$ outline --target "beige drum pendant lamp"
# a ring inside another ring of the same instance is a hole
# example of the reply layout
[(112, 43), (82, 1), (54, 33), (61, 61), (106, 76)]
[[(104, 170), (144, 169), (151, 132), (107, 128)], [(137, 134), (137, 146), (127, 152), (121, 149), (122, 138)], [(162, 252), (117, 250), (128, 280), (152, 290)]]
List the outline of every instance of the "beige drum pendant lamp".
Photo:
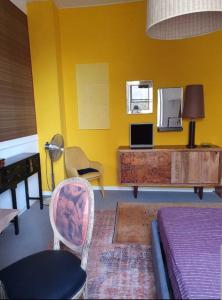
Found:
[(166, 40), (177, 39), (183, 39), (205, 34), (219, 30), (222, 28), (222, 0), (148, 0), (147, 28), (146, 31), (149, 36), (153, 38)]

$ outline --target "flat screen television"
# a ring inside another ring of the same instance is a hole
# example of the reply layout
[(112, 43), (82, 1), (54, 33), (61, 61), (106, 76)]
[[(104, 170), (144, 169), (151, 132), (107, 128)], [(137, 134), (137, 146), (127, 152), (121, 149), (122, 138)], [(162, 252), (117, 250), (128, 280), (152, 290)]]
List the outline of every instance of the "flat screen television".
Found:
[(153, 146), (153, 124), (151, 123), (133, 123), (131, 124), (130, 125), (130, 148), (152, 148)]

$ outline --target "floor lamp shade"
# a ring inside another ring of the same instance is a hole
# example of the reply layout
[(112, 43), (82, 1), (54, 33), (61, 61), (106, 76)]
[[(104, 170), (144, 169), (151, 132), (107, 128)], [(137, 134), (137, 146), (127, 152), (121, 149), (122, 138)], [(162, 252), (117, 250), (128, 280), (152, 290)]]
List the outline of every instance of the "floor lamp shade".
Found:
[(204, 110), (204, 98), (203, 85), (190, 85), (185, 88), (184, 103), (182, 117), (190, 119), (189, 128), (189, 139), (187, 147), (192, 148), (196, 147), (195, 144), (195, 120), (199, 118), (204, 118), (205, 115)]
[(149, 36), (153, 38), (166, 40), (177, 39), (182, 39), (202, 35), (222, 29), (222, 0), (148, 0), (147, 27), (146, 31)]

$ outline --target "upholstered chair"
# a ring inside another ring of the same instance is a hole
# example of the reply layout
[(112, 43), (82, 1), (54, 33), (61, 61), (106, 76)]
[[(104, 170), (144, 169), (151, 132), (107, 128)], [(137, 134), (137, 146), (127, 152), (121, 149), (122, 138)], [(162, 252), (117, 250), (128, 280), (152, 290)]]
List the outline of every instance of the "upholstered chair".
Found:
[[(1, 286), (3, 286), (8, 297), (12, 299), (72, 299), (79, 298), (83, 293), (86, 298), (86, 286), (87, 280), (86, 267), (89, 247), (92, 235), (94, 216), (94, 197), (92, 188), (88, 181), (82, 178), (72, 178), (65, 180), (59, 184), (53, 192), (52, 199), (50, 203), (50, 219), (54, 234), (53, 250), (48, 250), (37, 253), (24, 258), (0, 271), (0, 278)], [(63, 250), (59, 249), (61, 244)]]
[(89, 160), (85, 153), (84, 152), (80, 147), (67, 147), (64, 149), (65, 165), (66, 173), (68, 177), (81, 177), (86, 179), (90, 181), (96, 179), (98, 180), (99, 184), (101, 187), (101, 192), (104, 199), (103, 177), (103, 166), (100, 162), (94, 161)]

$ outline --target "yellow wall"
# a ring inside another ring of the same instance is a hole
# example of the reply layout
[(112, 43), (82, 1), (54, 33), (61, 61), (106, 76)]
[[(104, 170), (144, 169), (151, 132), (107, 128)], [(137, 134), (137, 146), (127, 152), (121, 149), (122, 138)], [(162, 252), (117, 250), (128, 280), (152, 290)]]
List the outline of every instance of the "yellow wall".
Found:
[[(61, 60), (62, 74), (58, 74), (63, 80), (65, 128), (67, 146), (80, 145), (91, 159), (101, 161), (105, 168), (105, 185), (118, 185), (117, 180), (116, 149), (121, 145), (129, 145), (128, 124), (132, 122), (156, 122), (157, 95), (156, 90), (160, 87), (166, 87), (185, 86), (192, 83), (204, 83), (205, 95), (206, 119), (197, 122), (196, 135), (196, 143), (209, 142), (222, 145), (222, 138), (220, 132), (222, 121), (220, 117), (220, 111), (222, 107), (221, 95), (222, 77), (221, 73), (222, 67), (222, 31), (205, 36), (181, 41), (163, 41), (153, 40), (145, 35), (146, 13), (146, 2), (139, 2), (97, 7), (69, 9), (57, 10), (59, 20), (54, 31), (60, 34), (60, 48)], [(82, 130), (78, 129), (76, 90), (75, 64), (108, 63), (110, 72), (110, 130)], [(127, 80), (147, 80), (154, 81), (154, 113), (146, 115), (126, 115), (126, 100), (125, 85)], [(155, 144), (187, 144), (188, 122), (184, 121), (184, 132), (163, 132), (159, 133), (155, 129)], [(37, 111), (40, 127), (47, 123), (45, 119), (40, 117), (41, 109)], [(47, 47), (48, 41), (43, 47), (49, 57), (52, 43)], [(48, 98), (44, 98), (49, 107), (53, 92), (49, 92)], [(44, 66), (42, 63), (39, 67), (39, 73), (44, 72)], [(35, 40), (36, 33), (30, 31), (30, 37)], [(41, 89), (36, 81), (36, 90), (41, 94)], [(34, 56), (33, 61), (34, 65), (38, 58)], [(46, 78), (47, 85), (50, 79)]]
[[(41, 2), (33, 2), (28, 4), (28, 20), (30, 40), (31, 53), (33, 76), (34, 89), (36, 113), (37, 129), (39, 140), (39, 149), (40, 153), (43, 182), (43, 189), (48, 190), (46, 182), (45, 154), (44, 145), (46, 141), (50, 141), (54, 134), (61, 133), (66, 137), (63, 91), (61, 65), (59, 31), (57, 10), (51, 1), (43, 1)], [(64, 178), (64, 174), (63, 161), (61, 160), (55, 163), (55, 167), (56, 181), (58, 182)], [(49, 159), (48, 162), (48, 172), (49, 184), (51, 184), (50, 179), (50, 174)]]

